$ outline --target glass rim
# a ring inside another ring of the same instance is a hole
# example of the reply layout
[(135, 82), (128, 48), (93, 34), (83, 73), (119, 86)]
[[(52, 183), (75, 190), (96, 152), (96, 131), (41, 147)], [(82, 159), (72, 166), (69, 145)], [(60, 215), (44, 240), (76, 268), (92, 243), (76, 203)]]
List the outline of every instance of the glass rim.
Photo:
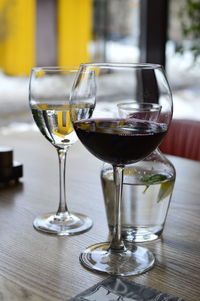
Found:
[(159, 64), (149, 63), (118, 63), (110, 62), (112, 63), (106, 62), (108, 63), (83, 63), (79, 66), (81, 67), (85, 67), (102, 68), (109, 68), (109, 67), (114, 69), (115, 68), (124, 68), (141, 69), (156, 69), (163, 68), (163, 66)]
[(72, 67), (68, 66), (64, 67), (66, 66), (43, 66), (41, 67), (34, 67), (30, 70), (33, 72), (34, 71), (47, 71), (51, 72), (52, 70), (52, 72), (61, 70), (61, 71), (63, 70), (66, 71), (64, 70), (68, 71), (66, 70), (73, 71), (78, 71), (79, 69), (78, 65), (77, 67), (70, 66)]
[(133, 102), (129, 102), (119, 103), (118, 102), (117, 107), (123, 110), (128, 110), (134, 108), (134, 109), (138, 109), (139, 105), (142, 105), (144, 110), (146, 108), (149, 106), (152, 109), (160, 109), (161, 107), (161, 105), (157, 103), (146, 102), (142, 102), (132, 101)]

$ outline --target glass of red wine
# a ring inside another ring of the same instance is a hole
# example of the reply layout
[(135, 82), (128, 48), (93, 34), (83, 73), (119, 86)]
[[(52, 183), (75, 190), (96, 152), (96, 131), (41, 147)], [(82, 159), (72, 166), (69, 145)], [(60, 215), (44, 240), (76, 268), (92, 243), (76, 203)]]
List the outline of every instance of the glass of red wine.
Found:
[[(107, 242), (97, 243), (86, 248), (80, 255), (80, 260), (83, 265), (90, 269), (114, 275), (121, 275), (125, 276), (139, 274), (151, 268), (155, 262), (155, 258), (151, 251), (146, 248), (130, 244), (128, 245), (124, 243), (121, 237), (121, 199), (123, 183), (123, 171), (125, 165), (134, 163), (142, 160), (149, 155), (152, 151), (156, 149), (166, 134), (172, 117), (172, 98), (171, 91), (162, 66), (153, 64), (131, 64), (109, 63), (98, 63), (96, 64), (82, 64), (73, 86), (70, 99), (70, 110), (71, 118), (76, 134), (85, 147), (95, 156), (102, 161), (112, 164), (113, 168), (115, 188), (115, 202), (113, 202), (114, 222), (113, 230), (110, 234), (111, 238), (111, 242)], [(155, 118), (155, 110), (149, 110), (147, 114), (143, 114), (141, 119), (138, 109), (138, 116), (131, 113), (129, 104), (128, 109), (129, 114), (126, 114), (122, 117), (119, 113), (118, 106), (123, 103), (130, 103), (139, 104), (137, 108), (142, 107), (142, 112), (144, 112), (144, 107), (150, 105), (159, 105), (159, 112)]]

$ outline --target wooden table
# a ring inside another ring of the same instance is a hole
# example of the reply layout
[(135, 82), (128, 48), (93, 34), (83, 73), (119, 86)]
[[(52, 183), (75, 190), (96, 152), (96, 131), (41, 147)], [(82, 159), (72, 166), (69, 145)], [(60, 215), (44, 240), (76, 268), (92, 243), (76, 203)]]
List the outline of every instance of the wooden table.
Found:
[[(26, 132), (11, 132), (0, 136), (1, 145), (13, 147), (15, 160), (24, 164), (24, 177), (18, 184), (0, 188), (0, 300), (32, 300), (67, 300), (109, 276), (91, 272), (82, 267), (79, 261), (79, 254), (82, 249), (91, 244), (107, 240), (108, 234), (103, 198), (100, 183), (99, 174), (102, 163), (92, 156), (78, 143), (71, 148), (68, 156), (67, 183), (69, 206), (71, 210), (84, 213), (92, 217), (94, 221), (94, 226), (90, 231), (80, 235), (69, 237), (58, 237), (42, 234), (33, 229), (32, 222), (35, 216), (42, 213), (56, 210), (58, 203), (58, 166), (56, 150), (38, 133), (30, 130)], [(177, 170), (177, 179), (165, 229), (162, 239), (146, 244), (156, 255), (156, 263), (153, 269), (141, 275), (127, 278), (143, 284), (173, 295), (181, 297), (188, 301), (196, 301), (200, 299), (200, 169), (200, 163), (175, 157), (170, 157)]]

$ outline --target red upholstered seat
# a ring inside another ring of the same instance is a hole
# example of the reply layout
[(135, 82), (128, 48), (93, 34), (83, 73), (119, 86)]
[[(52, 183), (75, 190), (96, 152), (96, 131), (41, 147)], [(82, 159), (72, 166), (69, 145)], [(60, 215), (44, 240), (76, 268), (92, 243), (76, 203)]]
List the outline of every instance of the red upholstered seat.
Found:
[(163, 153), (182, 157), (200, 161), (200, 121), (177, 119), (173, 119), (171, 123), (168, 133), (159, 147), (160, 149)]

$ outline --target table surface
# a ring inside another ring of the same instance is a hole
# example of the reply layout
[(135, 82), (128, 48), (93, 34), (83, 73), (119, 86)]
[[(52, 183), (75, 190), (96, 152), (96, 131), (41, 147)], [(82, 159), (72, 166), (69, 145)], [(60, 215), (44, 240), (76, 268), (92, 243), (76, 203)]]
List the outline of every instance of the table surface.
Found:
[[(14, 160), (23, 164), (24, 170), (24, 176), (18, 184), (0, 188), (0, 300), (29, 300), (33, 301), (48, 300), (67, 300), (109, 276), (92, 272), (84, 268), (79, 262), (79, 252), (87, 246), (97, 242), (107, 241), (108, 233), (105, 211), (99, 176), (102, 163), (90, 154), (78, 143), (70, 148), (67, 163), (67, 185), (68, 205), (71, 210), (87, 214), (94, 220), (94, 227), (89, 231), (78, 236), (59, 237), (42, 234), (35, 230), (32, 225), (33, 220), (36, 215), (56, 210), (58, 205), (58, 164), (56, 151), (42, 136), (39, 132), (30, 130), (23, 132), (11, 132), (0, 134), (1, 146), (9, 146), (14, 148)], [(165, 228), (162, 239), (143, 244), (153, 251), (156, 257), (156, 264), (151, 270), (141, 275), (126, 278), (176, 296), (181, 297), (187, 301), (198, 301), (200, 296), (200, 162), (174, 157), (170, 157), (177, 171), (177, 179)]]

